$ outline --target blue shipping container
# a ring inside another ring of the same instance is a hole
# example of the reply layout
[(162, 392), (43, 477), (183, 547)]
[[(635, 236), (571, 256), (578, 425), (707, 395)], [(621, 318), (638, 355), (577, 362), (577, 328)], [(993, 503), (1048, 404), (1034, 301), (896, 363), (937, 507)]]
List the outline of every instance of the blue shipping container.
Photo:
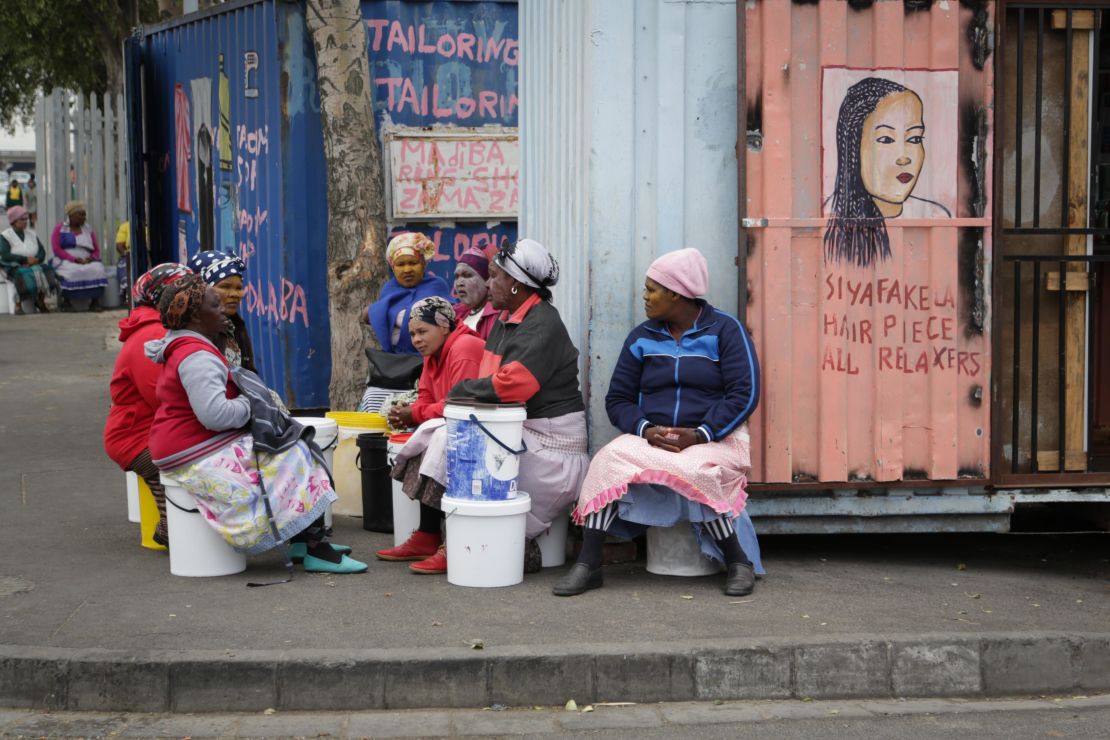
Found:
[[(199, 250), (212, 249), (241, 256), (247, 265), (242, 313), (252, 339), (259, 371), (293, 408), (326, 408), (331, 367), (326, 279), (327, 209), (325, 168), (314, 50), (306, 29), (303, 4), (265, 0), (243, 0), (138, 32), (129, 43), (126, 56), (133, 150), (146, 164), (146, 177), (133, 178), (133, 233), (144, 225), (148, 252), (136, 249), (136, 272), (163, 261), (185, 261)], [(362, 3), (379, 133), (401, 126), (448, 128), (517, 125), (517, 49), (516, 2), (411, 2), (372, 0)], [(515, 221), (393, 224), (390, 231), (420, 230), (440, 246), (431, 271), (449, 279), (458, 256), (471, 245), (491, 249), (503, 238), (515, 238)]]

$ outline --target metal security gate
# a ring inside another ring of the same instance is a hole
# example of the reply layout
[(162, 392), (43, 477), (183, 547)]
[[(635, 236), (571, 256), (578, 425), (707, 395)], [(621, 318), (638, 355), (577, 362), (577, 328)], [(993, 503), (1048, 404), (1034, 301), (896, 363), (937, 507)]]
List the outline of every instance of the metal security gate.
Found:
[(993, 464), (995, 483), (1001, 486), (1095, 485), (1110, 482), (1110, 317), (1106, 276), (1110, 275), (1110, 142), (1104, 138), (1110, 114), (1110, 59), (1107, 53), (1107, 3), (1004, 2), (1000, 10), (996, 92), (995, 223), (995, 347)]

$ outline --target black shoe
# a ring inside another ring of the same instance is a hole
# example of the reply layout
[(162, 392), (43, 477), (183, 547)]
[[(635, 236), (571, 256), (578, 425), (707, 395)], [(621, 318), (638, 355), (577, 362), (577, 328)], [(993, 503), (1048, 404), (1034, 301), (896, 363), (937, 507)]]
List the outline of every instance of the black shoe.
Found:
[(753, 565), (749, 563), (735, 563), (728, 566), (728, 572), (724, 589), (724, 593), (729, 596), (745, 596), (753, 593), (755, 578)]
[(104, 310), (100, 304), (98, 299), (93, 299), (90, 303), (88, 309), (89, 312), (94, 312), (99, 313)]
[(582, 563), (575, 563), (571, 568), (555, 585), (552, 590), (553, 594), (557, 596), (573, 596), (583, 593), (588, 590), (599, 588), (603, 585), (602, 571), (600, 567), (591, 571), (588, 566)]

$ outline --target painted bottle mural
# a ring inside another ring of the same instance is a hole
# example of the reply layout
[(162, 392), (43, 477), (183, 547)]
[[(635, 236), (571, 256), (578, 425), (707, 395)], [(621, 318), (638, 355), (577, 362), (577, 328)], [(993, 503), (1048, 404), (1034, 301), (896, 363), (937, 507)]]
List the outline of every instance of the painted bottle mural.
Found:
[(218, 94), (219, 98), (219, 128), (218, 137), (220, 184), (218, 201), (219, 219), (219, 250), (229, 254), (237, 253), (234, 229), (235, 217), (237, 210), (237, 195), (232, 174), (233, 160), (231, 141), (230, 106), (230, 80), (226, 73), (224, 56), (221, 52), (218, 58), (219, 68)]

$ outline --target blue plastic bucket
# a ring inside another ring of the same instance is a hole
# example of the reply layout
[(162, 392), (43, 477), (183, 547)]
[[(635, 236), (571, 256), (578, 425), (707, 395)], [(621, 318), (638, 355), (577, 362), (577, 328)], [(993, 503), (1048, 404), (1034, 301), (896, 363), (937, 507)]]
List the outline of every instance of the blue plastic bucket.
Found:
[(503, 501), (516, 497), (519, 457), (526, 449), (522, 442), (522, 425), (527, 416), (523, 406), (504, 406), (449, 404), (443, 409), (447, 427), (447, 496), (457, 499), (476, 501)]

